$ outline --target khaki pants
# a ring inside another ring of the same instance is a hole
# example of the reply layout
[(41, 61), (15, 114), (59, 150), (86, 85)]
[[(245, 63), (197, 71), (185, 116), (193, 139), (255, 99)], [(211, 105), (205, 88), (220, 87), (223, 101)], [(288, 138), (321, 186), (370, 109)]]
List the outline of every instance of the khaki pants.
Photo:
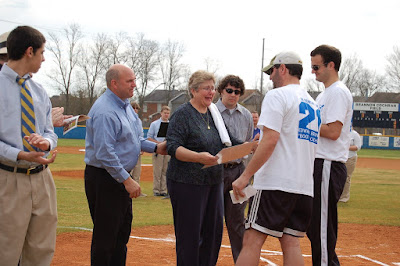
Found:
[(357, 156), (356, 156), (349, 158), (346, 163), (347, 173), (347, 177), (345, 185), (343, 191), (339, 200), (341, 202), (347, 202), (350, 198), (350, 194), (351, 176), (355, 169), (357, 160)]
[(56, 190), (53, 178), (49, 168), (47, 168), (39, 173), (31, 175), (10, 172), (0, 169), (0, 265), (18, 265), (19, 259), (21, 266), (32, 265), (50, 265), (55, 251), (57, 219), (57, 211)]
[(140, 183), (141, 168), (142, 156), (143, 155), (139, 155), (138, 160), (134, 168), (132, 169), (131, 174), (134, 180), (138, 183)]
[(166, 176), (167, 169), (169, 160), (170, 160), (170, 156), (168, 155), (153, 154), (152, 156), (153, 170), (153, 193), (165, 194), (167, 193)]

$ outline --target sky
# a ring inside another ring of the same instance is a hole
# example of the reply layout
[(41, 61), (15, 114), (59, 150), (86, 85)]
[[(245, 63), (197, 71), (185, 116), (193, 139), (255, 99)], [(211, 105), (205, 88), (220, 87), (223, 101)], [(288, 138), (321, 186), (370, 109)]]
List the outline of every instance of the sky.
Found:
[[(0, 0), (0, 33), (9, 31), (19, 25), (29, 25), (38, 29), (45, 34), (50, 31), (58, 31), (72, 23), (78, 23), (87, 37), (101, 32), (111, 34), (123, 31), (132, 36), (140, 32), (150, 39), (164, 42), (169, 40), (181, 42), (185, 48), (183, 62), (189, 65), (192, 72), (206, 67), (204, 61), (207, 57), (218, 63), (219, 67), (217, 74), (221, 76), (232, 74), (240, 76), (244, 81), (248, 89), (252, 89), (261, 78), (262, 48), (264, 38), (264, 66), (268, 64), (271, 58), (280, 51), (291, 50), (297, 52), (303, 60), (304, 73), (303, 79), (312, 78), (309, 53), (320, 44), (330, 44), (341, 50), (343, 59), (356, 54), (367, 68), (383, 75), (387, 63), (386, 59), (393, 51), (394, 46), (400, 46), (399, 24), (400, 0), (363, 1), (355, 0), (318, 1), (310, 0), (290, 0), (278, 1), (256, 0), (251, 1), (221, 0), (192, 1), (188, 0), (168, 0), (136, 1), (118, 0), (108, 1), (104, 5), (103, 1), (81, 0), (58, 1), (54, 0)], [(45, 81), (44, 73), (51, 63), (44, 62), (36, 78)], [(264, 75), (264, 84), (269, 80), (269, 76)], [(53, 94), (52, 90), (48, 88), (48, 93)]]

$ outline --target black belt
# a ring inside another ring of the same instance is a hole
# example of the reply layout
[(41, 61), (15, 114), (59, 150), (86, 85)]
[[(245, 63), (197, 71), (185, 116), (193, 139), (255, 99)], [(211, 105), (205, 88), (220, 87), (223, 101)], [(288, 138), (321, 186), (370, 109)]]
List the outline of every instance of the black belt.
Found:
[(223, 164), (224, 168), (233, 168), (238, 166), (242, 164), (242, 162), (238, 163), (236, 162), (233, 162), (229, 163)]
[[(38, 173), (42, 171), (48, 167), (47, 163), (46, 165), (39, 165), (35, 167), (29, 168), (17, 168), (16, 172), (19, 173), (21, 173), (29, 175)], [(2, 169), (10, 172), (14, 172), (15, 168), (15, 167), (2, 164), (1, 162), (0, 165), (0, 169)]]

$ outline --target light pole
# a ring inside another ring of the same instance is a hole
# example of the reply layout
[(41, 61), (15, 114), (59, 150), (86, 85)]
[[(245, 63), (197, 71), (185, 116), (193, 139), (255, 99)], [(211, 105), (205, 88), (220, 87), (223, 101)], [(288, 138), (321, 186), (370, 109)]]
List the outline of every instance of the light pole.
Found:
[[(261, 70), (265, 67), (263, 65), (264, 61), (264, 44), (265, 38), (263, 38), (262, 53), (262, 63)], [(261, 71), (261, 77), (260, 88), (260, 92), (263, 93), (263, 72)]]

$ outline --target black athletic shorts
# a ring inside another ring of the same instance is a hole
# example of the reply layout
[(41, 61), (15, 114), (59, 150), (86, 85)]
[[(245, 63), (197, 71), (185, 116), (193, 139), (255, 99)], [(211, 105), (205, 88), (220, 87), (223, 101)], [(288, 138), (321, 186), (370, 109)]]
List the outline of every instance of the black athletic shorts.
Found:
[(249, 206), (248, 217), (245, 225), (246, 229), (251, 228), (266, 234), (276, 237), (282, 237), (283, 233), (298, 237), (303, 237), (310, 223), (313, 203), (313, 198), (305, 195), (291, 193), (275, 190), (258, 190), (255, 196), (250, 199)]

